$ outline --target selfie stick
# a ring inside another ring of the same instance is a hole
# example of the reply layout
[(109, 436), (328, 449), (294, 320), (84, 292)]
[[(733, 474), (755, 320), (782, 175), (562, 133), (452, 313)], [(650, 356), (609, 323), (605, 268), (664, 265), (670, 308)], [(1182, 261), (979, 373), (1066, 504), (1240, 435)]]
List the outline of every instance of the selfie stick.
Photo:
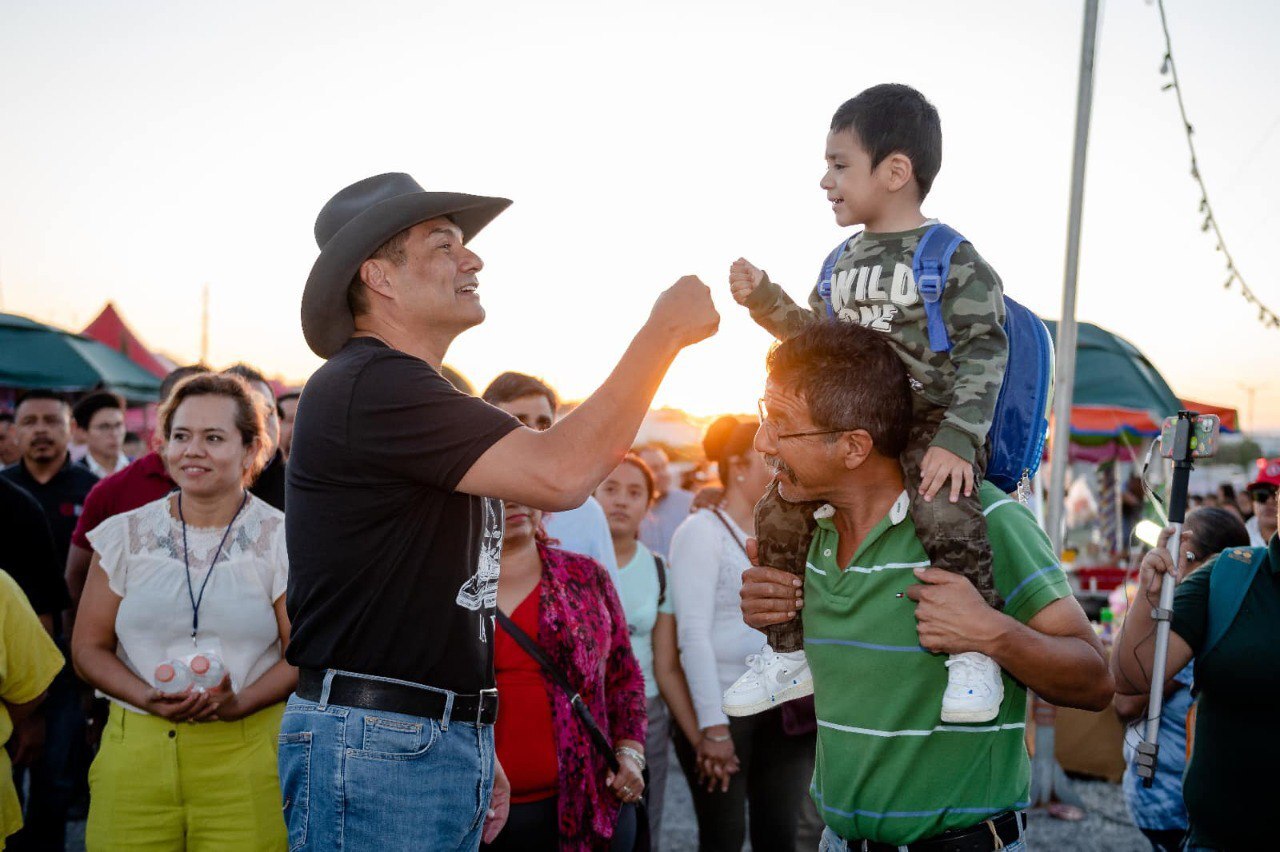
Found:
[[(1155, 652), (1144, 741), (1136, 746), (1136, 771), (1145, 788), (1152, 787), (1157, 762), (1159, 729), (1164, 695), (1166, 665), (1173, 604), (1176, 587), (1176, 576), (1162, 575), (1158, 608), (1152, 609), (1152, 617), (1156, 622)], [(1172, 452), (1173, 467), (1168, 516), (1173, 531), (1166, 544), (1174, 566), (1180, 571), (1183, 564), (1181, 537), (1186, 510), (1189, 478), (1193, 464), (1196, 412), (1179, 411), (1174, 429)]]

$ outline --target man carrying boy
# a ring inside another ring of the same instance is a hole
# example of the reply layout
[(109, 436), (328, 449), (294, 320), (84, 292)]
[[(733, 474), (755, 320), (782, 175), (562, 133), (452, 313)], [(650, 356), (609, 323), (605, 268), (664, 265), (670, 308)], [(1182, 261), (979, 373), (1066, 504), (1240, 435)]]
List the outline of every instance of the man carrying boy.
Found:
[[(806, 310), (793, 302), (765, 273), (741, 258), (731, 266), (731, 291), (757, 322), (783, 341), (830, 315), (883, 333), (908, 370), (912, 391), (912, 422), (902, 460), (913, 521), (932, 565), (967, 577), (993, 608), (1001, 604), (992, 580), (991, 551), (978, 490), (985, 476), (987, 435), (1002, 383), (1007, 356), (1002, 289), (998, 276), (967, 241), (955, 251), (941, 298), (942, 314), (951, 345), (948, 351), (934, 351), (928, 326), (924, 297), (912, 273), (914, 251), (933, 224), (920, 210), (941, 164), (941, 130), (937, 111), (920, 93), (903, 84), (873, 86), (841, 106), (834, 115), (826, 145), (827, 170), (821, 182), (840, 226), (863, 225), (866, 230), (850, 239), (831, 274), (829, 304), (817, 287)], [(747, 715), (813, 691), (799, 621), (769, 629), (766, 651), (752, 660), (752, 668), (725, 693), (725, 713)], [(948, 659), (948, 685), (942, 697), (942, 722), (986, 722), (996, 717), (1004, 694), (999, 667), (985, 654), (965, 652)], [(805, 570), (805, 555), (814, 529), (813, 506), (787, 503), (778, 496), (775, 482), (756, 508), (761, 563), (802, 575)], [(818, 433), (779, 435), (780, 441), (813, 441)], [(877, 566), (878, 571), (905, 566)]]

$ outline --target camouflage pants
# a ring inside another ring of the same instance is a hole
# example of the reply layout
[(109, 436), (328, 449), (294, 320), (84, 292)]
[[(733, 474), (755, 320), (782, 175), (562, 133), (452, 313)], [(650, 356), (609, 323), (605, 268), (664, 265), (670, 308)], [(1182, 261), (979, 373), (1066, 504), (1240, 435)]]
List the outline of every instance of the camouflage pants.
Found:
[[(913, 421), (907, 447), (901, 458), (912, 517), (918, 536), (933, 566), (958, 573), (970, 580), (990, 606), (999, 607), (1001, 602), (994, 588), (990, 549), (982, 507), (975, 487), (973, 495), (951, 503), (949, 497), (949, 482), (931, 503), (919, 497), (920, 466), (946, 411), (914, 398)], [(791, 503), (780, 498), (774, 482), (755, 507), (755, 521), (760, 564), (803, 577), (810, 543), (816, 524), (812, 513), (823, 504), (819, 502)], [(803, 650), (803, 628), (800, 614), (792, 621), (766, 628), (767, 641), (776, 652), (784, 653)], [(977, 452), (973, 466), (976, 485), (985, 477), (986, 447)]]

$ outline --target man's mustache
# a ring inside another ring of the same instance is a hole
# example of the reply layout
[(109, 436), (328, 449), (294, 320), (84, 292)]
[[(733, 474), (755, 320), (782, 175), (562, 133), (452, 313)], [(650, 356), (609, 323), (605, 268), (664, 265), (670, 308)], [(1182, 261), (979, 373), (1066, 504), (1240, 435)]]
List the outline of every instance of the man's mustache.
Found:
[(779, 456), (773, 456), (767, 455), (763, 457), (764, 462), (768, 468), (777, 474), (785, 475), (791, 482), (796, 483), (796, 477), (794, 472)]

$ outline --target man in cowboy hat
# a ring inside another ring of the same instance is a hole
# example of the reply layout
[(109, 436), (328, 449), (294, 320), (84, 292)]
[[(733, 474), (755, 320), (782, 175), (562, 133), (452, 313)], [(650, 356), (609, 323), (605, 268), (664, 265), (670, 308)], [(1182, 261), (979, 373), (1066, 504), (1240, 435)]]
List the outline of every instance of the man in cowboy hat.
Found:
[[(453, 388), (439, 372), (452, 339), (485, 319), (477, 291), (482, 262), (466, 243), (511, 203), (505, 199), (425, 191), (407, 174), (387, 174), (365, 179), (339, 192), (324, 206), (314, 228), (320, 251), (303, 294), (302, 325), (308, 345), (327, 362), (308, 380), (297, 410), (288, 475), (287, 538), (291, 567), (286, 607), (293, 626), (287, 657), (300, 671), (297, 692), (289, 701), (280, 736), (280, 777), (292, 849), (477, 849), (481, 836), (494, 837), (505, 819), (505, 778), (494, 760), (493, 621), (505, 499), (553, 511), (579, 506), (628, 450), (665, 371), (681, 348), (713, 335), (719, 322), (707, 288), (694, 277), (683, 277), (657, 299), (649, 318), (601, 389), (546, 432), (529, 429), (504, 412)], [(632, 751), (622, 757), (617, 791), (625, 799), (638, 799), (643, 757)]]

